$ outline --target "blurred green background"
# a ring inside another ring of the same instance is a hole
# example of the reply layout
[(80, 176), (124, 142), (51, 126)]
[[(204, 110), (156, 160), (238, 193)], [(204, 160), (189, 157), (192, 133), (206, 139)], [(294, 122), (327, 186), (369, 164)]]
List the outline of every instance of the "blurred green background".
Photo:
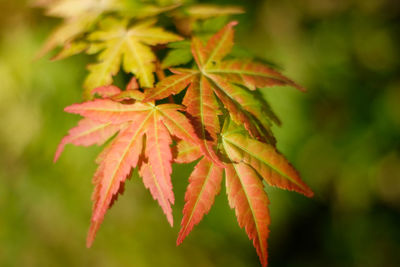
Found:
[[(291, 192), (268, 188), (272, 221), (269, 242), (270, 266), (399, 266), (400, 261), (400, 4), (397, 0), (238, 0), (212, 2), (244, 5), (248, 13), (239, 17), (237, 42), (265, 60), (272, 61), (287, 75), (308, 89), (306, 95), (287, 87), (264, 88), (263, 92), (283, 122), (282, 127), (273, 129), (278, 139), (278, 147), (291, 161), (314, 191), (316, 197), (309, 199)], [(0, 0), (0, 266), (231, 266), (259, 266), (257, 255), (245, 233), (237, 224), (233, 211), (229, 209), (224, 188), (211, 211), (179, 248), (175, 246), (185, 189), (192, 166), (175, 166), (173, 176), (177, 201), (174, 211), (175, 227), (170, 228), (161, 210), (136, 176), (128, 182), (125, 194), (109, 212), (91, 249), (86, 249), (85, 242), (91, 210), (91, 178), (95, 168), (94, 159), (100, 147), (85, 148), (69, 146), (57, 164), (52, 163), (53, 154), (60, 139), (80, 118), (63, 112), (63, 107), (81, 101), (81, 87), (88, 58), (79, 56), (53, 63), (47, 58), (34, 61), (34, 56), (57, 21), (43, 16), (42, 11), (29, 6), (27, 1)]]

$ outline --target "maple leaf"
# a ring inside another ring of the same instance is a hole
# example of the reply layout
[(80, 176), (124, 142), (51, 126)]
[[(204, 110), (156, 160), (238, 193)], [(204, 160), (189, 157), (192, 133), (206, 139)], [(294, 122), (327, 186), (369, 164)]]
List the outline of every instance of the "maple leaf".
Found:
[(164, 98), (172, 94), (176, 94), (188, 87), (183, 103), (187, 108), (187, 112), (195, 118), (194, 122), (201, 138), (206, 141), (206, 146), (211, 151), (216, 139), (216, 135), (219, 131), (218, 122), (218, 107), (216, 98), (220, 100), (236, 123), (243, 124), (253, 137), (264, 142), (275, 143), (270, 130), (271, 121), (278, 121), (276, 117), (255, 92), (255, 88), (277, 85), (288, 85), (303, 89), (292, 81), (269, 67), (263, 64), (246, 60), (223, 60), (229, 53), (233, 47), (234, 27), (237, 23), (231, 22), (209, 39), (205, 46), (199, 38), (193, 37), (191, 44), (191, 49), (197, 68), (193, 69), (170, 69), (175, 74), (168, 77), (146, 92), (145, 102)]
[[(172, 210), (171, 206), (174, 202), (171, 179), (172, 150), (170, 146), (172, 142), (172, 136), (194, 145), (200, 143), (189, 120), (180, 111), (184, 110), (184, 106), (173, 104), (166, 104), (156, 105), (152, 103), (143, 103), (139, 101), (132, 103), (119, 102), (111, 99), (127, 100), (129, 91), (136, 91), (136, 95), (141, 92), (134, 89), (122, 91), (114, 86), (106, 86), (94, 90), (96, 94), (107, 98), (97, 99), (79, 104), (75, 104), (65, 108), (66, 112), (83, 115), (84, 119), (80, 121), (77, 127), (73, 128), (61, 142), (55, 157), (56, 161), (66, 143), (81, 145), (102, 144), (111, 136), (118, 132), (113, 141), (105, 148), (96, 161), (99, 165), (93, 179), (95, 189), (92, 198), (94, 202), (92, 219), (87, 242), (87, 246), (91, 245), (107, 210), (115, 200), (132, 169), (138, 167), (144, 183), (163, 210), (169, 223), (173, 224)], [(132, 81), (128, 87), (132, 87)]]
[[(268, 207), (269, 201), (262, 182), (264, 179), (268, 185), (298, 192), (312, 198), (313, 192), (301, 179), (298, 173), (282, 155), (273, 146), (251, 138), (246, 130), (233, 122), (227, 117), (221, 135), (220, 152), (224, 154), (227, 160), (223, 167), (217, 165), (208, 158), (202, 158), (196, 166), (189, 179), (189, 183), (185, 195), (185, 203), (181, 225), (181, 229), (176, 244), (180, 244), (193, 228), (197, 224), (202, 220), (203, 216), (209, 212), (216, 196), (219, 192), (223, 175), (225, 173), (227, 193), (230, 207), (235, 210), (240, 227), (244, 227), (255, 248), (263, 266), (267, 266), (267, 249), (268, 227), (270, 220)], [(186, 142), (180, 142), (177, 147), (178, 152), (176, 162), (185, 163), (190, 162), (201, 156), (196, 147)]]
[(181, 229), (178, 236), (177, 242), (178, 246), (190, 232), (196, 224), (200, 222), (204, 215), (208, 213), (213, 204), (215, 196), (219, 193), (224, 171), (225, 173), (227, 194), (230, 207), (235, 209), (240, 228), (244, 227), (248, 236), (251, 239), (263, 266), (267, 266), (267, 240), (269, 232), (268, 227), (270, 223), (270, 219), (268, 207), (269, 201), (258, 173), (250, 166), (245, 163), (232, 163), (226, 164), (224, 168), (217, 166), (207, 158), (203, 158), (196, 166), (189, 179), (189, 184), (185, 196), (185, 203), (181, 225)]
[(38, 53), (37, 57), (41, 57), (58, 46), (62, 46), (64, 48), (52, 59), (56, 60), (80, 53), (89, 48), (89, 43), (82, 37), (93, 29), (101, 17), (106, 14), (113, 13), (118, 13), (127, 18), (145, 18), (155, 16), (161, 13), (176, 9), (180, 4), (174, 4), (166, 6), (162, 6), (139, 3), (131, 1), (119, 0), (71, 0), (47, 1), (37, 0), (35, 6), (46, 8), (46, 14), (50, 16), (62, 18), (63, 22), (52, 32), (41, 49)]
[(89, 74), (84, 83), (86, 94), (90, 94), (91, 90), (97, 87), (111, 84), (113, 80), (113, 76), (117, 74), (120, 68), (121, 63), (124, 71), (128, 73), (133, 73), (139, 81), (140, 87), (152, 87), (154, 82), (153, 72), (155, 71), (155, 63), (156, 58), (150, 46), (181, 40), (181, 37), (155, 26), (156, 20), (148, 20), (137, 23), (132, 26), (128, 26), (128, 21), (110, 18), (103, 20), (100, 24), (100, 29), (90, 34), (88, 38), (92, 43), (91, 48), (92, 51), (101, 51), (98, 56), (98, 63), (89, 65)]
[(308, 197), (312, 197), (313, 193), (309, 187), (302, 181), (299, 174), (289, 162), (278, 152), (274, 146), (261, 142), (250, 137), (248, 135), (245, 131), (232, 122), (228, 122), (224, 127), (222, 138), (222, 143), (225, 151), (230, 159), (235, 162), (243, 162), (249, 165), (257, 171), (257, 172), (269, 185), (278, 187), (284, 189), (295, 191)]
[[(59, 17), (64, 19), (64, 22), (62, 23), (52, 32), (39, 52), (37, 56), (40, 57), (52, 50), (56, 47), (62, 45), (62, 46), (67, 45), (68, 52), (63, 52), (61, 53), (71, 55), (84, 50), (84, 48), (71, 50), (71, 42), (75, 40), (79, 36), (85, 33), (96, 23), (102, 13), (103, 14), (109, 12), (121, 10), (122, 6), (123, 0), (105, 0), (101, 1), (97, 0), (62, 0), (60, 1), (53, 1), (39, 5), (47, 8), (46, 14), (50, 16)], [(58, 55), (55, 59), (66, 57), (63, 55)], [(85, 43), (85, 49), (88, 46)]]

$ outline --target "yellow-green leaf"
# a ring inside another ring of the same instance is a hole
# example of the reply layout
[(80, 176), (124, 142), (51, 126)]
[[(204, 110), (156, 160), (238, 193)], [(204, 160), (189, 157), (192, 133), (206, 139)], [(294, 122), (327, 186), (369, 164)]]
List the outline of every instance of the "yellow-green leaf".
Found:
[(127, 21), (122, 21), (114, 19), (103, 20), (99, 30), (92, 33), (89, 38), (94, 44), (98, 48), (102, 49), (98, 56), (98, 63), (89, 66), (89, 74), (85, 81), (84, 85), (87, 95), (94, 88), (112, 83), (114, 75), (118, 73), (121, 63), (125, 72), (132, 73), (138, 78), (139, 82), (142, 87), (152, 87), (154, 83), (154, 78), (153, 73), (155, 69), (154, 62), (156, 58), (150, 46), (181, 40), (180, 36), (170, 33), (159, 27), (154, 26), (156, 20), (151, 20), (139, 23), (129, 27)]

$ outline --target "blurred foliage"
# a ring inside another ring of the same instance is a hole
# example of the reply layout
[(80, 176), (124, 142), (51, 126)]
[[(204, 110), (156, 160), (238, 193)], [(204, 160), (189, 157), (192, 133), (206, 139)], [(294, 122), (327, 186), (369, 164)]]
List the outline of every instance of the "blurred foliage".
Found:
[[(266, 61), (273, 62), (309, 90), (306, 94), (282, 87), (264, 89), (264, 93), (284, 124), (275, 130), (280, 150), (290, 159), (316, 194), (315, 199), (307, 199), (294, 193), (268, 188), (271, 201), (272, 222), (269, 242), (270, 266), (397, 266), (400, 261), (400, 48), (400, 3), (394, 0), (278, 0), (230, 1), (221, 0), (212, 2), (243, 5), (249, 12), (236, 18), (240, 21), (238, 43)], [(91, 175), (96, 167), (93, 161), (100, 148), (83, 149), (69, 146), (56, 166), (52, 164), (52, 156), (61, 137), (79, 118), (63, 113), (63, 107), (81, 100), (81, 85), (86, 72), (84, 68), (88, 58), (80, 56), (53, 63), (46, 59), (32, 60), (49, 31), (58, 21), (43, 17), (40, 10), (32, 8), (27, 1), (1, 1), (0, 5), (0, 120), (2, 124), (0, 131), (0, 266), (259, 266), (257, 256), (245, 234), (236, 224), (233, 210), (229, 210), (225, 196), (219, 196), (211, 212), (180, 247), (174, 246), (178, 227), (170, 229), (160, 209), (135, 175), (127, 184), (127, 191), (107, 216), (93, 248), (85, 249), (85, 238), (90, 216)], [(180, 221), (186, 180), (193, 166), (175, 167), (172, 177), (176, 191), (175, 220)]]

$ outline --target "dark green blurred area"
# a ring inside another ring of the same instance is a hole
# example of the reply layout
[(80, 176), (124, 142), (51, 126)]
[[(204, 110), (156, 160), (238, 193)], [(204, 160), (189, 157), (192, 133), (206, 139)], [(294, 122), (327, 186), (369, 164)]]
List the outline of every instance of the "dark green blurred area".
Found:
[[(284, 87), (267, 88), (262, 91), (284, 123), (280, 128), (274, 127), (280, 149), (291, 161), (314, 191), (316, 197), (309, 199), (291, 192), (268, 188), (272, 221), (269, 242), (270, 266), (400, 266), (400, 2), (395, 0), (299, 0), (241, 1), (212, 1), (244, 5), (249, 13), (237, 17), (241, 23), (238, 27), (237, 43), (253, 51), (263, 59), (274, 62), (287, 75), (308, 89), (306, 94)], [(233, 211), (229, 209), (224, 190), (219, 195), (213, 208), (180, 247), (176, 247), (175, 240), (178, 232), (185, 188), (192, 166), (175, 166), (173, 176), (177, 202), (174, 208), (175, 227), (170, 228), (161, 210), (136, 175), (127, 183), (126, 192), (109, 212), (91, 249), (86, 249), (85, 242), (91, 210), (91, 178), (95, 169), (94, 158), (101, 148), (96, 147), (86, 148), (69, 146), (57, 164), (52, 163), (53, 154), (62, 136), (78, 121), (78, 117), (62, 112), (65, 106), (81, 101), (81, 85), (86, 72), (84, 67), (88, 59), (80, 56), (53, 63), (47, 58), (34, 61), (34, 56), (57, 21), (43, 16), (41, 10), (32, 8), (24, 1), (0, 0), (0, 9), (0, 213), (0, 266), (259, 266), (257, 255), (245, 233), (237, 224)]]

